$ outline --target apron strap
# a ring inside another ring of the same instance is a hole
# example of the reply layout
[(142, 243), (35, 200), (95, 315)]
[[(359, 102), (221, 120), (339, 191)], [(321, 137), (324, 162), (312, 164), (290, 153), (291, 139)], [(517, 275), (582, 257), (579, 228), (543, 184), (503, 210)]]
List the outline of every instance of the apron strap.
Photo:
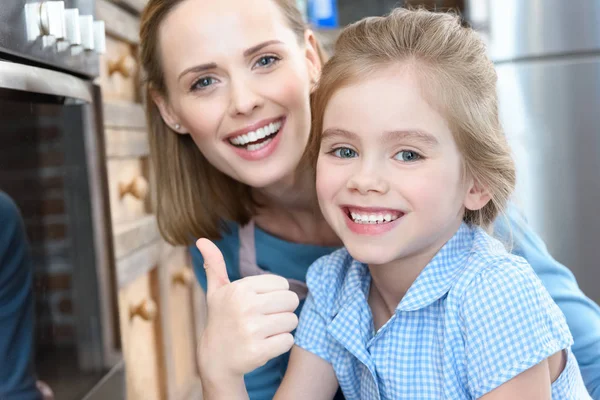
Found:
[[(271, 273), (259, 267), (256, 260), (255, 233), (255, 226), (254, 221), (251, 220), (248, 224), (239, 227), (240, 252), (239, 253), (239, 267), (241, 278)], [(291, 290), (297, 294), (300, 300), (305, 299), (308, 292), (308, 289), (305, 282), (294, 279), (287, 279)]]

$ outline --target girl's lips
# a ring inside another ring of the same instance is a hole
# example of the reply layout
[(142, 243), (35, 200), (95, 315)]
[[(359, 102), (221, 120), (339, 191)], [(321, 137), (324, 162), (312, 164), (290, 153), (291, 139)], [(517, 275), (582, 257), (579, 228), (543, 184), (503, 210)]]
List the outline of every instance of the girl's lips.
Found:
[[(234, 145), (230, 143), (229, 139), (226, 139), (226, 143), (232, 147), (236, 153), (242, 158), (246, 160), (253, 161), (258, 161), (264, 159), (268, 157), (275, 151), (277, 147), (280, 142), (282, 134), (286, 125), (286, 118), (282, 119), (276, 119), (272, 121), (278, 121), (280, 120), (282, 125), (277, 133), (269, 139), (268, 138), (269, 142), (261, 148), (253, 151), (249, 150), (245, 147), (239, 147)], [(258, 124), (257, 128), (261, 126)], [(229, 136), (230, 139), (233, 136)]]
[[(342, 209), (347, 227), (354, 233), (361, 235), (365, 235), (374, 236), (386, 233), (396, 227), (402, 219), (404, 213), (400, 211), (396, 210), (380, 208), (346, 207), (345, 205)], [(369, 214), (388, 215), (393, 216), (393, 220), (387, 222), (373, 223), (359, 223), (354, 221), (350, 214), (352, 212), (357, 212), (361, 214)]]

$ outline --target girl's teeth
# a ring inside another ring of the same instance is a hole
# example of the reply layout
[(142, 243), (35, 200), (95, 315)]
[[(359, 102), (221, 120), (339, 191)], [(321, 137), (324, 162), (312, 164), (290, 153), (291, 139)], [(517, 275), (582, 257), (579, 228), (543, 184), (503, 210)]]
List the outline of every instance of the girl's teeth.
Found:
[(351, 218), (355, 223), (366, 224), (377, 224), (390, 222), (397, 219), (399, 217), (391, 214), (361, 214), (350, 212)]

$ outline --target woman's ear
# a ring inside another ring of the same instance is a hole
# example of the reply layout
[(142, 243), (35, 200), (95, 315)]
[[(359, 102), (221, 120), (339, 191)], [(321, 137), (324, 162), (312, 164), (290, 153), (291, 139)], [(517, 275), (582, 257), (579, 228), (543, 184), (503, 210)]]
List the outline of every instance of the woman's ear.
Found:
[(154, 102), (158, 109), (164, 122), (176, 133), (182, 134), (186, 134), (187, 130), (180, 124), (176, 115), (172, 109), (168, 102), (164, 97), (154, 90), (151, 90), (150, 94), (153, 102)]
[(305, 32), (305, 36), (306, 56), (308, 68), (309, 76), (311, 82), (313, 86), (318, 82), (321, 73), (322, 65), (324, 61), (322, 58), (323, 56), (321, 47), (313, 31), (308, 29)]
[(464, 204), (465, 208), (472, 211), (480, 210), (482, 208), (491, 200), (491, 196), (487, 188), (475, 180), (471, 180), (465, 197)]

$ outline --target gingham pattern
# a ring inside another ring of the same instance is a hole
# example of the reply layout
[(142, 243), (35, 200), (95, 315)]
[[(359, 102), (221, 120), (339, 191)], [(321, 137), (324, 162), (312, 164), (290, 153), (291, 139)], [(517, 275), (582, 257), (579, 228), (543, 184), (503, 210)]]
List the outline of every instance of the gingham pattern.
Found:
[[(352, 259), (344, 248), (316, 261), (309, 269), (307, 279), (310, 292), (303, 309), (296, 335), (297, 345), (319, 356), (332, 364), (341, 387), (348, 400), (393, 399), (469, 399), (478, 398), (561, 349), (569, 349), (572, 341), (564, 316), (554, 303), (529, 265), (522, 259), (507, 253), (502, 245), (479, 228), (471, 228), (463, 224), (455, 235), (440, 251), (418, 277), (396, 309), (395, 315), (375, 334), (367, 300), (371, 277), (366, 266)], [(553, 384), (553, 399), (590, 399), (584, 386), (577, 363), (569, 350), (568, 363), (560, 378)]]

